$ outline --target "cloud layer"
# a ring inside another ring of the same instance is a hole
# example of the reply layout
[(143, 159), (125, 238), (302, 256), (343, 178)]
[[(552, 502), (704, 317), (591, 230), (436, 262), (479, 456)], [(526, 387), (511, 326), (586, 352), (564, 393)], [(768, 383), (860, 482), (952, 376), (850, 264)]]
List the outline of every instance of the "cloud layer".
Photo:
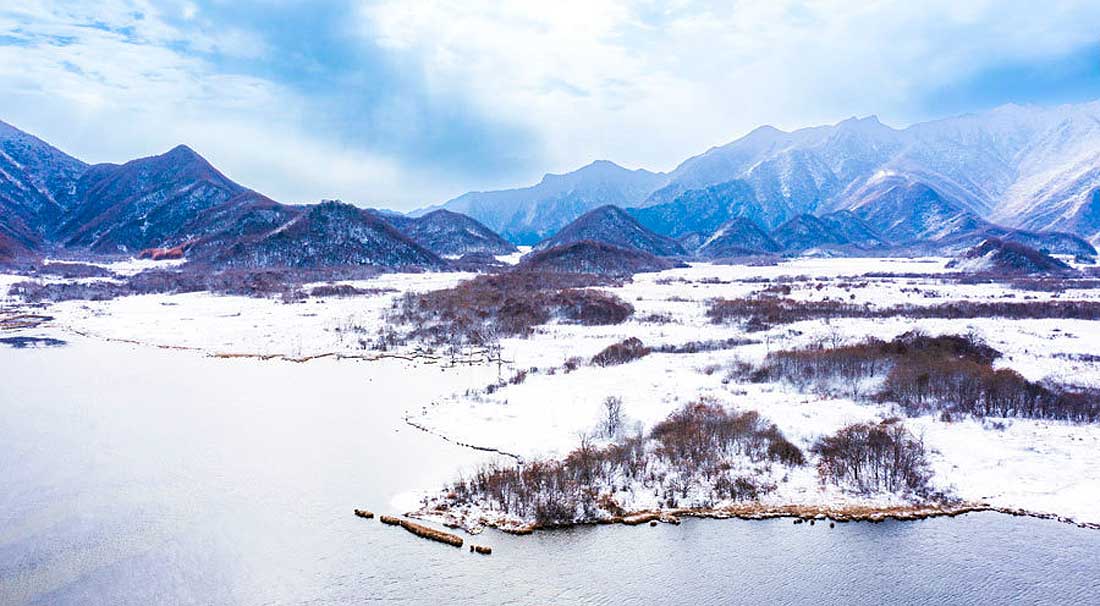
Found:
[(88, 161), (116, 161), (160, 152), (186, 141), (240, 182), (290, 203), (335, 196), (359, 203), (407, 208), (435, 202), (465, 191), (529, 182), (547, 171), (566, 171), (598, 158), (665, 171), (687, 156), (729, 141), (764, 122), (789, 129), (873, 112), (896, 124), (1009, 102), (1055, 102), (1095, 96), (1100, 5), (1089, 1), (987, 1), (865, 2), (771, 0), (711, 3), (608, 0), (503, 3), (475, 0), (403, 0), (306, 2), (297, 0), (180, 2), (147, 0), (108, 0), (92, 3), (57, 0), (17, 1), (0, 9), (0, 118), (31, 131)]

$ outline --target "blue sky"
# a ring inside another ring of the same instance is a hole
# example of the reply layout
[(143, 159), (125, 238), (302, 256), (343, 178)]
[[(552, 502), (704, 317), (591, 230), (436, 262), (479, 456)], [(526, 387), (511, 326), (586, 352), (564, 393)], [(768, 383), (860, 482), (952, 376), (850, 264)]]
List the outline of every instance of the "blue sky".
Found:
[(868, 2), (783, 0), (716, 2), (625, 0), (561, 0), (556, 3), (424, 0), (322, 1), (272, 0), (107, 0), (88, 2), (7, 0), (0, 12), (0, 117), (88, 161), (116, 161), (163, 152), (179, 142), (188, 143), (234, 179), (285, 202), (305, 202), (328, 198), (405, 209), (438, 202), (468, 190), (520, 185), (600, 159), (666, 171), (689, 156), (734, 139), (763, 123), (790, 129), (875, 113), (892, 126), (1014, 102), (1049, 104), (1100, 99), (1100, 4), (1093, 0)]

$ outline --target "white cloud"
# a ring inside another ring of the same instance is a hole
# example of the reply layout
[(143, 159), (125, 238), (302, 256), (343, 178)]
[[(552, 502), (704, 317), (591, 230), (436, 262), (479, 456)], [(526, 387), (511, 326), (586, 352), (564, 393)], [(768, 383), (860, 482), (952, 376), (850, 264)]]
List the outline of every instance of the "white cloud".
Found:
[[(422, 180), (402, 169), (398, 161), (329, 141), (310, 132), (304, 98), (266, 79), (246, 75), (222, 73), (199, 56), (180, 52), (172, 47), (186, 36), (159, 18), (157, 12), (145, 2), (112, 1), (96, 7), (93, 14), (74, 3), (28, 3), (0, 9), (0, 31), (22, 38), (23, 44), (0, 46), (0, 117), (89, 162), (120, 161), (164, 152), (180, 142), (189, 144), (234, 179), (284, 202), (309, 202), (328, 196), (361, 203), (419, 205), (451, 192), (427, 189), (410, 192), (406, 184)], [(201, 49), (225, 49), (226, 39), (187, 35), (188, 44)], [(247, 36), (237, 41), (243, 49), (259, 44)]]
[[(570, 170), (593, 159), (606, 158), (628, 165), (667, 170), (687, 156), (729, 141), (764, 122), (788, 129), (876, 112), (895, 124), (923, 117), (920, 102), (927, 93), (997, 64), (1058, 55), (1095, 41), (1094, 23), (1100, 22), (1100, 2), (1077, 0), (1049, 0), (1040, 6), (1021, 0), (926, 1), (757, 0), (705, 3), (683, 0), (584, 0), (491, 2), (487, 0), (369, 0), (346, 19), (364, 48), (416, 73), (414, 94), (466, 107), (530, 134), (531, 148), (516, 155), (545, 161), (539, 172)], [(239, 66), (265, 62), (275, 49), (246, 23), (229, 23), (207, 14), (213, 6), (199, 1), (108, 0), (92, 3), (69, 0), (10, 0), (0, 7), (0, 35), (15, 43), (0, 44), (0, 116), (89, 161), (120, 160), (160, 152), (181, 141), (192, 145), (234, 178), (280, 200), (295, 202), (333, 196), (368, 203), (415, 206), (474, 189), (498, 186), (440, 168), (438, 173), (398, 153), (418, 153), (414, 145), (396, 152), (371, 151), (370, 140), (350, 145), (316, 129), (318, 106), (309, 91), (293, 89)], [(416, 118), (401, 94), (363, 100), (363, 116), (385, 121), (387, 129), (414, 142), (435, 124)], [(288, 1), (243, 5), (253, 11), (273, 10)], [(234, 70), (218, 64), (212, 56), (240, 59)], [(540, 176), (512, 175), (517, 186)]]
[(543, 134), (554, 169), (567, 169), (589, 159), (607, 157), (630, 165), (669, 168), (687, 155), (727, 141), (763, 122), (789, 128), (839, 119), (853, 114), (880, 113), (899, 122), (914, 118), (920, 95), (996, 63), (1062, 53), (1093, 40), (1100, 7), (1096, 2), (1055, 1), (1046, 3), (939, 0), (880, 2), (766, 0), (716, 3), (609, 0), (507, 3), (441, 0), (413, 2), (385, 0), (362, 5), (363, 33), (393, 51), (414, 58), (440, 94), (469, 94), (488, 111), (530, 124)]

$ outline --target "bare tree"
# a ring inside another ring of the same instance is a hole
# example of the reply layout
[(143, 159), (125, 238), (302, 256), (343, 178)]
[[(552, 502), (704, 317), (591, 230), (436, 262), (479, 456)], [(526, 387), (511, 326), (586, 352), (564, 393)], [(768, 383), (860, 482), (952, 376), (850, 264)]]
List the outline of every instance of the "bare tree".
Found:
[(604, 411), (600, 423), (601, 432), (608, 438), (614, 438), (619, 435), (623, 427), (624, 420), (622, 399), (616, 396), (608, 396), (603, 403)]

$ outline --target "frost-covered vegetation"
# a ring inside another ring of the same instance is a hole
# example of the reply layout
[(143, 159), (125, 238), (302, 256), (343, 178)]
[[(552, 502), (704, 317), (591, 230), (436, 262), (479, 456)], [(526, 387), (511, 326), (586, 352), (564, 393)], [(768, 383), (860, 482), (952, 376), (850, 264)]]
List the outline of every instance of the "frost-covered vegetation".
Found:
[[(1086, 422), (1100, 422), (1100, 391), (1069, 389), (1051, 382), (1040, 383), (1028, 380), (1012, 368), (994, 368), (994, 361), (1002, 355), (972, 335), (945, 335), (933, 337), (911, 331), (888, 341), (871, 337), (859, 343), (834, 347), (818, 346), (770, 352), (760, 366), (737, 368), (738, 374), (754, 382), (785, 381), (801, 388), (824, 392), (836, 390), (845, 395), (898, 403), (911, 416), (937, 411), (948, 416), (961, 414), (979, 417), (1018, 417)], [(863, 389), (870, 379), (880, 386), (876, 391)]]
[[(303, 269), (255, 269), (163, 268), (149, 269), (127, 276), (114, 274), (99, 267), (80, 264), (48, 264), (41, 270), (34, 272), (33, 276), (57, 276), (60, 266), (73, 266), (62, 273), (63, 277), (96, 278), (102, 279), (67, 281), (26, 280), (12, 284), (9, 293), (32, 303), (78, 300), (89, 301), (106, 301), (121, 297), (154, 294), (177, 294), (203, 292), (252, 297), (279, 297), (285, 300), (303, 299), (312, 294), (303, 290), (302, 286), (309, 283), (336, 280), (364, 279), (376, 276), (381, 272), (375, 268)], [(330, 292), (323, 287), (314, 296), (326, 296), (340, 294), (377, 294), (369, 291), (350, 293), (345, 285), (342, 293)]]
[[(619, 519), (646, 509), (711, 509), (734, 504), (757, 503), (776, 492), (794, 472), (808, 466), (807, 454), (783, 435), (779, 428), (755, 411), (736, 411), (710, 400), (687, 404), (654, 426), (648, 433), (621, 437), (601, 446), (584, 437), (578, 447), (560, 459), (537, 459), (520, 464), (492, 462), (446, 488), (443, 495), (426, 500), (425, 507), (436, 513), (460, 512), (459, 517), (474, 515), (502, 526), (537, 528)], [(924, 446), (897, 418), (874, 424), (853, 424), (822, 438), (812, 447), (819, 481), (859, 494), (927, 495), (928, 467)], [(608, 420), (621, 415), (619, 398), (607, 399)]]
[(993, 301), (955, 301), (933, 305), (918, 305), (906, 304), (888, 307), (875, 307), (869, 303), (857, 304), (836, 300), (804, 301), (766, 295), (734, 299), (715, 299), (709, 303), (707, 314), (714, 324), (740, 322), (747, 331), (765, 330), (772, 327), (801, 321), (844, 318), (886, 318), (897, 317), (939, 319), (965, 319), (999, 317), (1013, 319), (1071, 319), (1100, 320), (1100, 301), (1047, 301), (1015, 302)]
[(888, 419), (878, 423), (861, 423), (847, 426), (833, 435), (824, 437), (814, 445), (812, 451), (818, 458), (818, 470), (822, 480), (867, 493), (907, 491), (917, 493), (925, 492), (930, 475), (923, 442), (906, 429), (898, 419)]
[[(423, 293), (408, 293), (395, 301), (389, 320), (400, 328), (387, 327), (379, 339), (379, 348), (389, 348), (403, 342), (413, 341), (439, 346), (492, 345), (502, 338), (529, 335), (536, 326), (555, 321), (592, 326), (620, 324), (633, 314), (634, 307), (613, 294), (590, 287), (612, 285), (614, 281), (594, 275), (511, 271), (502, 273), (481, 275), (450, 288)], [(399, 336), (397, 330), (405, 332)]]
[(432, 505), (443, 510), (470, 505), (544, 527), (588, 521), (625, 514), (635, 504), (637, 493), (644, 493), (666, 507), (712, 505), (719, 502), (754, 500), (774, 490), (775, 469), (805, 465), (804, 454), (781, 434), (778, 428), (755, 412), (734, 411), (712, 402), (694, 402), (675, 412), (644, 435), (632, 435), (600, 447), (585, 437), (577, 448), (562, 459), (533, 460), (519, 466), (493, 462), (451, 485), (442, 501)]
[[(591, 432), (609, 395), (621, 399), (627, 427), (639, 426), (646, 437), (674, 410), (700, 398), (759, 413), (771, 420), (807, 460), (804, 466), (786, 467), (782, 477), (751, 468), (757, 486), (775, 487), (745, 501), (720, 500), (713, 485), (700, 485), (676, 506), (763, 509), (787, 505), (879, 508), (961, 501), (1068, 513), (1084, 520), (1100, 520), (1081, 478), (1093, 478), (1100, 459), (1088, 448), (1100, 446), (1092, 387), (1100, 384), (1100, 363), (1085, 353), (1100, 318), (1100, 290), (1087, 272), (1065, 279), (967, 277), (946, 273), (944, 260), (803, 259), (766, 267), (704, 265), (641, 276), (620, 286), (598, 287), (629, 301), (638, 311), (625, 323), (596, 329), (554, 323), (524, 339), (502, 341), (506, 357), (525, 370), (522, 383), (502, 379), (491, 392), (469, 392), (431, 404), (413, 415), (417, 422), (458, 440), (521, 454), (527, 460), (563, 462), (576, 447), (578, 431), (588, 432), (599, 449), (618, 443)], [(623, 511), (669, 511), (662, 491), (620, 490), (613, 501)], [(514, 526), (500, 510), (470, 504), (450, 508), (444, 519), (477, 527), (477, 517)], [(887, 474), (880, 467), (887, 455), (901, 467)], [(597, 494), (595, 518), (611, 516), (614, 508), (601, 508)], [(579, 500), (578, 519), (588, 519)]]

